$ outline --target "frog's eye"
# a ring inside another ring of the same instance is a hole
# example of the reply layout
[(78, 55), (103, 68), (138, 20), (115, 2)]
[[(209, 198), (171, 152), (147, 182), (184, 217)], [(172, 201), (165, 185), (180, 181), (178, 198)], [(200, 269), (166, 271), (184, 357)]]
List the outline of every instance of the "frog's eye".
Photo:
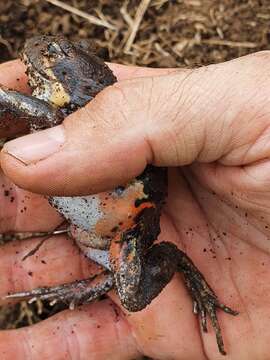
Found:
[(49, 56), (50, 55), (57, 55), (61, 53), (62, 51), (61, 52), (61, 47), (56, 43), (53, 42), (49, 44), (47, 48)]

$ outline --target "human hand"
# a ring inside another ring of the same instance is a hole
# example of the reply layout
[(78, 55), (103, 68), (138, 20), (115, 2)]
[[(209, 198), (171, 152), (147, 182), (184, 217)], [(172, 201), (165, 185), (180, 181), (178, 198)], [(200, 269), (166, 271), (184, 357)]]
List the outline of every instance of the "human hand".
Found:
[[(269, 229), (269, 169), (268, 121), (269, 54), (264, 52), (230, 62), (194, 70), (177, 71), (167, 75), (128, 80), (102, 92), (85, 108), (68, 117), (58, 131), (65, 131), (66, 142), (53, 156), (46, 153), (37, 154), (34, 145), (45, 139), (45, 150), (48, 130), (35, 134), (11, 142), (2, 154), (2, 165), (5, 173), (19, 185), (32, 191), (49, 194), (81, 194), (108, 189), (139, 174), (147, 163), (166, 166), (185, 166), (171, 170), (167, 206), (163, 217), (160, 239), (174, 242), (185, 250), (205, 276), (223, 302), (240, 311), (240, 315), (235, 318), (219, 313), (228, 359), (268, 359), (268, 301), (269, 251), (268, 247)], [(176, 277), (146, 309), (138, 313), (126, 314), (122, 309), (116, 318), (107, 300), (73, 312), (67, 311), (29, 329), (15, 330), (22, 340), (18, 345), (25, 349), (25, 341), (34, 345), (34, 350), (29, 346), (34, 358), (44, 343), (44, 338), (51, 333), (51, 359), (62, 359), (65, 351), (80, 351), (82, 359), (95, 351), (97, 359), (108, 359), (108, 351), (113, 351), (117, 359), (131, 359), (143, 353), (156, 359), (219, 359), (213, 331), (201, 336), (196, 319), (191, 312), (191, 301), (180, 279)], [(10, 280), (0, 291), (19, 291), (42, 285), (60, 283), (87, 276), (93, 270), (92, 265), (84, 263), (85, 272), (77, 272), (80, 256), (75, 254), (71, 273), (59, 269), (66, 269), (67, 260), (61, 254), (73, 246), (63, 238), (48, 240), (39, 256), (57, 257), (57, 280), (51, 266), (50, 275), (41, 273), (36, 260), (30, 258), (23, 264), (18, 264), (12, 279), (22, 279), (15, 287)], [(29, 243), (8, 245), (2, 249), (4, 267), (1, 277), (6, 279), (20, 245), (22, 257)], [(57, 215), (39, 198), (50, 214), (36, 229), (58, 221)], [(123, 67), (115, 67), (121, 77), (129, 77), (134, 70)], [(5, 332), (6, 339), (0, 342), (7, 352), (12, 332)], [(63, 346), (72, 345), (63, 349), (59, 349), (59, 340), (64, 333), (68, 335)], [(90, 340), (99, 336), (107, 343), (103, 346)], [(29, 266), (34, 275), (29, 278), (25, 269)], [(70, 324), (75, 325), (76, 335), (72, 335)], [(7, 227), (8, 220), (4, 213), (2, 222)], [(27, 166), (16, 160), (16, 156), (23, 159)], [(62, 330), (54, 331), (60, 321)], [(48, 180), (53, 176), (54, 185)], [(80, 343), (74, 346), (76, 337)], [(137, 75), (144, 76), (143, 70)], [(74, 163), (72, 168), (66, 166)]]

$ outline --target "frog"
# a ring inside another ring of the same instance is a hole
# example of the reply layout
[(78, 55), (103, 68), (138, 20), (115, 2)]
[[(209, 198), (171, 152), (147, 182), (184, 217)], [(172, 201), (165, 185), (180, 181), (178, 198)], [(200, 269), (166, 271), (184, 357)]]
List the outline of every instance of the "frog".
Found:
[[(88, 259), (100, 265), (102, 270), (90, 278), (82, 279), (52, 287), (42, 287), (28, 291), (5, 295), (5, 299), (27, 300), (31, 302), (39, 299), (54, 302), (60, 301), (69, 304), (70, 309), (95, 300), (107, 294), (110, 290), (115, 289), (124, 308), (131, 312), (141, 311), (152, 302), (172, 279), (175, 273), (180, 273), (193, 302), (193, 311), (198, 316), (203, 332), (207, 332), (207, 317), (209, 317), (215, 333), (218, 349), (222, 356), (226, 353), (217, 314), (218, 309), (234, 316), (239, 313), (222, 303), (203, 275), (186, 253), (169, 241), (156, 241), (160, 233), (160, 221), (168, 190), (168, 169), (148, 164), (142, 173), (124, 185), (120, 185), (110, 191), (84, 196), (49, 196), (48, 201), (62, 216), (68, 225), (66, 231), (82, 252)], [(0, 135), (8, 137), (14, 137), (55, 126), (62, 123), (65, 117), (89, 103), (100, 91), (116, 83), (117, 79), (101, 56), (98, 48), (86, 41), (71, 41), (62, 36), (37, 35), (27, 40), (24, 46), (21, 57), (25, 65), (29, 85), (32, 91), (32, 95), (24, 94), (0, 85)]]

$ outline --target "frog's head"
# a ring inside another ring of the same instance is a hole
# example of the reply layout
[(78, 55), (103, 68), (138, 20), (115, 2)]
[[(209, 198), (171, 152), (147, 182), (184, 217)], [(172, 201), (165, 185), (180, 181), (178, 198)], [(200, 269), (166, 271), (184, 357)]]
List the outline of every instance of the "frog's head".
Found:
[(22, 59), (27, 67), (27, 74), (29, 78), (29, 84), (33, 90), (33, 95), (50, 103), (57, 107), (63, 108), (69, 113), (84, 105), (88, 102), (100, 91), (105, 87), (114, 83), (116, 79), (111, 71), (103, 61), (95, 55), (96, 50), (86, 45), (86, 42), (82, 42), (74, 43), (60, 36), (44, 36), (36, 36), (26, 41), (22, 54)]

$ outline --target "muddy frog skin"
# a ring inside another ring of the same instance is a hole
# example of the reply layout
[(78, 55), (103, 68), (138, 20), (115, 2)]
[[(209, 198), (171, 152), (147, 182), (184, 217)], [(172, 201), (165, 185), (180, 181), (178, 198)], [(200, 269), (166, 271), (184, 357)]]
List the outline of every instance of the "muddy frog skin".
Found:
[[(168, 242), (154, 243), (160, 232), (160, 216), (167, 192), (167, 169), (148, 165), (143, 173), (124, 186), (119, 186), (111, 191), (88, 196), (76, 197), (49, 197), (49, 202), (67, 220), (69, 234), (88, 258), (103, 266), (104, 271), (91, 278), (77, 281), (51, 288), (40, 288), (27, 292), (8, 295), (6, 298), (25, 299), (32, 301), (39, 299), (47, 299), (55, 302), (62, 301), (70, 304), (70, 308), (93, 300), (115, 288), (124, 307), (130, 311), (139, 311), (146, 307), (155, 298), (171, 279), (176, 271), (181, 273), (194, 304), (194, 311), (199, 317), (203, 331), (207, 331), (206, 318), (208, 314), (215, 332), (220, 354), (225, 354), (221, 332), (216, 313), (218, 308), (229, 314), (236, 316), (237, 312), (222, 304), (190, 258), (173, 244)], [(0, 86), (0, 132), (2, 136), (11, 137), (54, 126), (62, 122), (64, 117), (86, 104), (103, 89), (115, 83), (116, 79), (107, 65), (98, 56), (98, 52), (86, 43), (73, 43), (61, 37), (40, 36), (29, 39), (26, 43), (22, 55), (22, 59), (26, 65), (29, 84), (32, 89), (32, 97)]]

